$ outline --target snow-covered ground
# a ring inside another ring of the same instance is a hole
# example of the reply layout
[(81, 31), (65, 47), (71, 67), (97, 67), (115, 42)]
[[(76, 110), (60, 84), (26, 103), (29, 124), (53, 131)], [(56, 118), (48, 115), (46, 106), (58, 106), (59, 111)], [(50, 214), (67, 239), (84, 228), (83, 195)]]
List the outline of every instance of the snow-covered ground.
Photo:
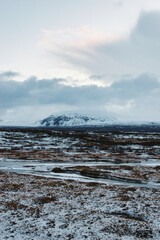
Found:
[(160, 170), (160, 133), (140, 133), (88, 132), (41, 130), (21, 130), (0, 130), (0, 239), (33, 240), (38, 240), (49, 239), (54, 240), (61, 239), (65, 240), (74, 239), (105, 240), (107, 239), (120, 240), (160, 239), (160, 186), (159, 182)]
[(128, 240), (152, 239), (156, 240), (160, 239), (160, 216), (159, 207), (160, 205), (159, 190), (141, 188), (137, 188), (125, 186), (90, 183), (82, 183), (74, 181), (41, 178), (39, 177), (27, 175), (20, 175), (13, 173), (6, 173), (0, 172), (1, 176), (0, 189), (0, 225), (1, 239), (5, 239), (28, 240), (32, 239), (37, 240), (50, 239), (54, 240), (61, 239), (65, 240), (74, 239), (104, 240), (109, 239), (115, 240), (119, 239)]

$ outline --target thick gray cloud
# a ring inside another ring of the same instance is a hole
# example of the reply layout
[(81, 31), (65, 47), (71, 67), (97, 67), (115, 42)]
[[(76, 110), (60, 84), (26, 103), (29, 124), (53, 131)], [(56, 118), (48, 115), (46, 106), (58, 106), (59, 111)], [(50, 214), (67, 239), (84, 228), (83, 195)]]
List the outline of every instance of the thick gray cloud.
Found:
[(145, 114), (146, 110), (150, 115), (150, 111), (155, 111), (154, 114), (156, 118), (157, 109), (160, 103), (159, 95), (160, 91), (160, 82), (154, 77), (147, 74), (144, 74), (136, 78), (128, 80), (125, 79), (114, 83), (108, 87), (99, 87), (95, 85), (85, 86), (81, 86), (73, 87), (62, 84), (66, 79), (46, 79), (38, 80), (34, 77), (28, 79), (22, 82), (18, 82), (13, 80), (8, 80), (0, 79), (0, 107), (1, 111), (6, 111), (9, 109), (13, 109), (16, 107), (25, 107), (27, 106), (32, 107), (36, 106), (40, 107), (41, 105), (46, 106), (55, 104), (57, 105), (66, 105), (77, 110), (81, 108), (89, 109), (91, 108), (95, 110), (100, 109), (105, 109), (107, 106), (107, 110), (113, 111), (117, 111), (122, 110), (122, 113), (126, 114), (132, 112), (137, 114), (137, 111), (141, 111)]
[(0, 80), (6, 79), (4, 80), (9, 79), (15, 77), (15, 76), (19, 76), (19, 73), (10, 71), (6, 71), (8, 72), (4, 72), (0, 73)]
[[(147, 72), (160, 76), (160, 70), (159, 66), (160, 58), (160, 12), (144, 12), (140, 16), (136, 25), (132, 30), (129, 37), (120, 40), (118, 39), (108, 43), (108, 42), (99, 43), (86, 47), (80, 49), (75, 47), (72, 50), (71, 46), (68, 50), (59, 53), (60, 57), (67, 62), (77, 66), (83, 67), (87, 69), (93, 74), (104, 74), (109, 76), (113, 74), (120, 76), (124, 74), (141, 74)], [(82, 56), (81, 58), (78, 56)]]

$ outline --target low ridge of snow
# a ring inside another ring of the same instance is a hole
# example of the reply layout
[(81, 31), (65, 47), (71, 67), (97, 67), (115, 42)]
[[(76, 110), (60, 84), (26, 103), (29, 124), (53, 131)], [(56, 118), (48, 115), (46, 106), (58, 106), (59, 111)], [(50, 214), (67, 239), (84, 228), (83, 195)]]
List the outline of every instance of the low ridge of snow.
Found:
[(33, 126), (33, 123), (31, 122), (25, 121), (21, 121), (9, 120), (3, 119), (5, 120), (0, 120), (0, 126)]

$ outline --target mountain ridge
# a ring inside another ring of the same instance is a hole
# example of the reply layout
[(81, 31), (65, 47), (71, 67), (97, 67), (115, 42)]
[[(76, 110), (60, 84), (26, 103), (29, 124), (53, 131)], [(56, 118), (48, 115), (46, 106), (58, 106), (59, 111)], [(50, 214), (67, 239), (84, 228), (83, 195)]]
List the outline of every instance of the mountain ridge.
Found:
[(40, 126), (46, 126), (50, 127), (57, 126), (78, 126), (99, 125), (112, 124), (116, 122), (117, 120), (116, 118), (111, 116), (103, 118), (101, 117), (94, 117), (85, 115), (81, 115), (76, 113), (72, 114), (68, 114), (57, 115), (51, 115), (48, 117), (43, 119), (38, 122), (37, 121), (37, 125), (39, 122)]

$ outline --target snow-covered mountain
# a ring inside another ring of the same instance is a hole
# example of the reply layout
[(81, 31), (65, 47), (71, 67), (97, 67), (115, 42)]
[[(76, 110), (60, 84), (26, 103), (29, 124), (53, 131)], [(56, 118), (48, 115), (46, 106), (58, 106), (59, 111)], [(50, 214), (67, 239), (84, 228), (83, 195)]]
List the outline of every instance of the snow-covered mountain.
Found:
[(103, 118), (99, 117), (91, 117), (86, 115), (72, 114), (63, 114), (65, 115), (60, 115), (56, 116), (52, 115), (36, 123), (38, 124), (35, 125), (46, 126), (52, 126), (50, 127), (59, 126), (78, 126), (101, 125), (105, 125), (112, 124), (116, 123), (117, 119), (116, 118), (111, 116)]
[(0, 126), (22, 126), (27, 127), (31, 126), (36, 127), (42, 126), (47, 127), (61, 127), (82, 126), (102, 126), (113, 125), (132, 126), (149, 125), (153, 126), (160, 125), (160, 121), (153, 122), (149, 121), (143, 121), (129, 120), (118, 117), (118, 118), (113, 114), (112, 113), (108, 113), (108, 115), (104, 117), (97, 117), (81, 114), (71, 113), (67, 113), (65, 114), (55, 115), (51, 115), (48, 117), (43, 119), (36, 122), (28, 121), (24, 119), (19, 120), (7, 119), (0, 119)]

